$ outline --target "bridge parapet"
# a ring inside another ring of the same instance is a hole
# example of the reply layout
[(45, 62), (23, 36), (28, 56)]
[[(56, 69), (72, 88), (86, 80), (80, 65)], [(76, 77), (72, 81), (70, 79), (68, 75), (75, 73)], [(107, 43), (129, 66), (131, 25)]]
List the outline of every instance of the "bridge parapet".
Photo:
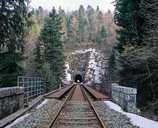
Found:
[(17, 111), (18, 109), (23, 108), (23, 104), (24, 104), (23, 100), (24, 94), (24, 88), (22, 87), (9, 87), (5, 88), (1, 88), (0, 91), (0, 119), (1, 119)]
[(138, 113), (139, 111), (136, 107), (136, 101), (137, 89), (128, 87), (121, 86), (115, 83), (113, 83), (112, 86), (112, 90), (111, 94), (113, 101), (120, 105), (123, 109), (129, 112)]

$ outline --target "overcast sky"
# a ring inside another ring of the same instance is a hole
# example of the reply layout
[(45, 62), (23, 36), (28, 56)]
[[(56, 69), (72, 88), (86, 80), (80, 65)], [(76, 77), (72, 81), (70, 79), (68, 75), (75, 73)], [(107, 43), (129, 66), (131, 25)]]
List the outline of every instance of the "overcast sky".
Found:
[(78, 9), (80, 4), (84, 5), (85, 9), (88, 5), (90, 5), (94, 8), (98, 7), (96, 6), (98, 5), (100, 9), (101, 10), (105, 12), (106, 11), (109, 9), (112, 11), (114, 10), (114, 6), (112, 2), (115, 0), (31, 0), (31, 6), (35, 8), (39, 8), (37, 7), (41, 6), (45, 9), (51, 10), (53, 6), (57, 9), (58, 9), (60, 5), (62, 8), (63, 9), (66, 11), (70, 11)]

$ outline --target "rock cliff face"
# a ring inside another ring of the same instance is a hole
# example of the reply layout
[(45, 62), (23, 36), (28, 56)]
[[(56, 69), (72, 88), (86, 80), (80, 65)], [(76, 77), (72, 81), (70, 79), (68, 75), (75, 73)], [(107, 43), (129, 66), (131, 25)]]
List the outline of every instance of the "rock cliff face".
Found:
[(92, 82), (96, 84), (98, 84), (102, 83), (102, 81), (104, 73), (104, 66), (103, 59), (104, 61), (103, 57), (104, 58), (103, 54), (99, 51), (98, 51), (95, 49), (90, 49), (90, 53), (88, 65), (86, 74), (85, 76), (87, 81)]
[[(83, 81), (87, 83), (88, 84), (101, 84), (104, 74), (105, 68), (104, 70), (105, 65), (104, 60), (104, 55), (101, 53), (102, 52), (93, 48), (88, 48), (90, 49), (79, 50), (75, 50), (75, 51), (71, 53), (67, 62), (67, 66), (69, 67), (69, 72), (67, 69), (66, 72), (66, 79), (69, 80), (70, 80), (70, 74), (71, 76), (71, 80), (74, 80), (76, 75), (80, 74), (83, 78)], [(67, 73), (68, 71), (69, 73), (69, 74)]]
[(74, 52), (72, 52), (69, 63), (70, 67), (70, 69), (72, 80), (74, 80), (76, 75), (80, 74), (83, 78), (84, 81), (85, 79), (85, 75), (87, 67), (89, 56), (89, 52), (85, 50), (77, 50)]

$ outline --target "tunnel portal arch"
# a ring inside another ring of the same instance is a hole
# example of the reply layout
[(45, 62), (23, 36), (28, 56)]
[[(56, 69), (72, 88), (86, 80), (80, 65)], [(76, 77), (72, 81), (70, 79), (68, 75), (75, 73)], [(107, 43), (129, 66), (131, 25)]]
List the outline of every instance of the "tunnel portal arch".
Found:
[(76, 74), (74, 78), (74, 81), (77, 83), (79, 83), (83, 82), (83, 76), (80, 74)]

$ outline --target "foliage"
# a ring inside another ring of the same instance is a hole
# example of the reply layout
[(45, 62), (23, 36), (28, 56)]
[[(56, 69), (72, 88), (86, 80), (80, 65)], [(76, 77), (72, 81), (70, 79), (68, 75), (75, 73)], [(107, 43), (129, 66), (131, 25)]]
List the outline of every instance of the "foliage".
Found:
[(68, 27), (67, 21), (67, 17), (65, 13), (65, 11), (60, 8), (59, 9), (59, 15), (62, 21), (61, 26), (62, 37), (62, 41), (65, 41), (67, 38), (67, 30), (68, 32), (67, 28), (68, 30), (67, 25)]
[(3, 86), (16, 86), (16, 77), (22, 73), (22, 67), (20, 63), (20, 62), (23, 58), (24, 44), (24, 38), (26, 30), (27, 21), (29, 14), (28, 16), (27, 9), (27, 3), (30, 1), (26, 0), (21, 0), (23, 1), (15, 0), (1, 0), (0, 5), (0, 11), (1, 9), (0, 16), (0, 85)]
[(36, 46), (34, 54), (35, 58), (34, 62), (35, 61), (36, 74), (35, 72), (35, 74), (39, 75), (40, 77), (44, 77), (43, 74), (45, 74), (44, 65), (46, 60), (45, 59), (44, 53), (45, 47), (44, 49), (44, 44), (38, 40), (38, 42), (36, 42)]
[[(59, 9), (59, 13), (62, 19), (63, 19), (62, 26), (63, 30), (62, 32), (66, 33), (65, 36), (65, 42), (70, 41), (71, 43), (73, 42), (75, 43), (91, 41), (96, 42), (96, 38), (98, 41), (98, 42), (102, 42), (106, 40), (100, 40), (100, 33), (103, 29), (107, 29), (105, 31), (109, 33), (109, 29), (107, 28), (103, 28), (103, 26), (107, 26), (107, 23), (105, 23), (105, 20), (107, 20), (106, 16), (109, 15), (111, 15), (111, 18), (109, 17), (108, 21), (112, 20), (111, 21), (112, 23), (108, 23), (111, 24), (113, 23), (113, 21), (111, 12), (105, 13), (105, 14), (100, 11), (98, 6), (97, 10), (96, 10), (90, 6), (88, 6), (86, 10), (83, 6), (84, 5), (80, 5), (79, 9), (77, 10), (66, 14), (62, 9)], [(113, 26), (112, 24), (111, 26), (109, 28)], [(107, 34), (106, 36), (108, 36)]]
[(115, 19), (115, 23), (121, 28), (116, 32), (119, 34), (118, 39), (119, 42), (118, 45), (119, 52), (122, 53), (124, 51), (125, 47), (126, 46), (130, 45), (134, 46), (138, 47), (137, 46), (141, 45), (140, 39), (141, 41), (140, 32), (139, 26), (141, 22), (139, 17), (138, 14), (139, 4), (138, 6), (139, 0), (136, 1), (138, 2), (131, 0), (116, 0), (116, 4)]
[(96, 19), (95, 14), (95, 10), (90, 6), (88, 6), (87, 9), (87, 16), (89, 23), (88, 31), (89, 35), (89, 38), (87, 39), (94, 41), (95, 41), (96, 34), (96, 30), (95, 23), (96, 25), (95, 17)]
[(135, 87), (138, 89), (137, 102), (138, 100), (138, 106), (143, 106), (147, 105), (152, 101), (156, 101), (158, 98), (157, 77), (158, 79), (157, 73), (157, 69), (158, 65), (157, 62), (158, 56), (157, 49), (158, 35), (157, 37), (158, 31), (157, 33), (158, 23), (157, 25), (158, 19), (158, 15), (157, 17), (158, 9), (158, 2), (154, 0), (153, 1), (143, 0), (139, 0), (135, 1), (131, 0), (116, 0), (115, 23), (121, 28), (117, 31), (118, 35), (118, 41), (116, 49), (118, 53), (115, 57), (115, 61), (117, 64), (117, 71), (119, 75), (119, 79), (118, 79), (122, 85), (126, 86)]
[(117, 63), (116, 59), (117, 61), (116, 56), (116, 52), (118, 52), (114, 49), (112, 49), (111, 55), (110, 55), (108, 63), (109, 67), (108, 67), (111, 81), (113, 82), (117, 82), (118, 78), (117, 69)]
[(84, 40), (86, 32), (85, 33), (86, 29), (87, 21), (85, 16), (86, 16), (85, 10), (83, 6), (81, 5), (78, 12), (78, 26), (77, 30), (79, 34), (80, 42)]
[(100, 31), (97, 33), (96, 37), (96, 41), (97, 43), (101, 43), (104, 42), (107, 36), (107, 32), (105, 28), (105, 26), (102, 26)]
[(51, 88), (55, 88), (61, 83), (61, 79), (63, 76), (64, 65), (64, 61), (63, 48), (61, 38), (62, 33), (60, 32), (61, 26), (62, 20), (61, 22), (61, 18), (56, 12), (54, 8), (51, 13), (49, 15), (45, 20), (43, 29), (42, 29), (40, 38), (43, 43), (44, 43), (45, 49), (45, 55), (46, 63), (47, 67), (49, 67), (48, 79), (50, 86), (51, 84), (50, 90)]

